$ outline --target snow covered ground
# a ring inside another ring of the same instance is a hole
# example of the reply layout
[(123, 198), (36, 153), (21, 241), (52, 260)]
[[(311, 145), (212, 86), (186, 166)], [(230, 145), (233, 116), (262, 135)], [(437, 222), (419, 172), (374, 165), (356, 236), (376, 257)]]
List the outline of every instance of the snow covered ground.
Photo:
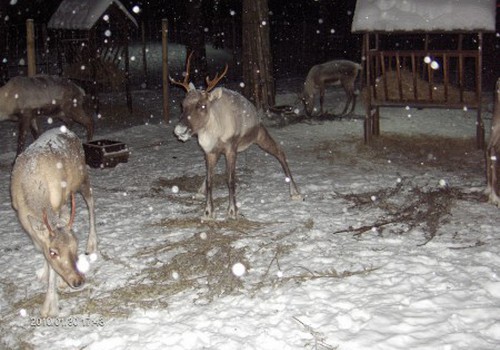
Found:
[[(500, 343), (500, 241), (498, 230), (500, 211), (488, 203), (482, 193), (484, 182), (482, 153), (474, 148), (475, 111), (391, 108), (382, 110), (382, 136), (371, 149), (362, 143), (362, 120), (358, 118), (295, 124), (269, 130), (286, 151), (292, 172), (306, 201), (290, 201), (287, 184), (277, 161), (254, 146), (239, 156), (237, 198), (240, 208), (239, 221), (226, 220), (227, 190), (222, 180), (214, 193), (217, 216), (216, 222), (201, 222), (203, 201), (193, 197), (204, 175), (204, 158), (195, 140), (182, 144), (173, 137), (173, 126), (162, 123), (159, 92), (144, 90), (135, 93), (134, 104), (146, 117), (107, 121), (105, 114), (97, 123), (97, 137), (124, 141), (132, 151), (128, 163), (109, 169), (90, 169), (96, 204), (99, 257), (89, 270), (85, 289), (60, 291), (61, 316), (57, 319), (41, 320), (38, 313), (46, 290), (35, 274), (44, 261), (23, 231), (9, 200), (10, 172), (16, 145), (15, 124), (0, 123), (0, 236), (0, 348), (79, 349), (496, 349)], [(78, 196), (75, 229), (82, 253), (89, 227), (83, 198)], [(298, 87), (279, 82), (278, 104), (292, 104)], [(335, 88), (328, 95), (329, 109), (343, 98), (343, 92)], [(223, 179), (223, 160), (217, 170)], [(358, 104), (357, 114), (362, 114), (362, 106)]]

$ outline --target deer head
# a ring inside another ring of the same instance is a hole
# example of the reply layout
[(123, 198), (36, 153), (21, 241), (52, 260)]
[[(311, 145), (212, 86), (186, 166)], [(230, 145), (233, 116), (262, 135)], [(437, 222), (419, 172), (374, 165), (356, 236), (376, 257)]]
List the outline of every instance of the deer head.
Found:
[(77, 262), (77, 255), (78, 241), (72, 230), (75, 213), (75, 203), (74, 194), (72, 194), (71, 215), (68, 224), (61, 223), (60, 219), (48, 214), (44, 208), (42, 215), (42, 221), (29, 215), (29, 219), (33, 230), (37, 233), (37, 237), (34, 237), (51, 267), (61, 276), (70, 287), (77, 288), (84, 284), (85, 279), (82, 273), (78, 271), (76, 266)]
[(206, 80), (207, 86), (205, 90), (195, 88), (193, 84), (189, 82), (190, 63), (193, 52), (187, 58), (186, 69), (183, 82), (177, 81), (170, 78), (170, 81), (174, 84), (181, 86), (186, 90), (187, 94), (182, 103), (182, 112), (179, 124), (175, 127), (174, 132), (177, 137), (182, 141), (187, 141), (193, 135), (197, 134), (200, 129), (206, 126), (211, 109), (210, 107), (212, 102), (220, 99), (223, 90), (217, 89), (212, 91), (219, 82), (226, 74), (228, 70), (228, 65), (226, 64), (225, 68), (221, 74), (216, 73), (215, 77), (211, 80), (207, 75)]

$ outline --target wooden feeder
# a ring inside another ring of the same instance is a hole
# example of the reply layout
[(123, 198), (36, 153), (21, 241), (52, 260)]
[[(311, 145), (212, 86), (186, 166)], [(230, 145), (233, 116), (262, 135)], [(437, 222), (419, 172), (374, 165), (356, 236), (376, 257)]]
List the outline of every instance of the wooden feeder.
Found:
[(132, 111), (132, 101), (129, 78), (129, 40), (130, 32), (138, 27), (137, 21), (119, 0), (62, 0), (58, 8), (48, 23), (48, 29), (54, 32), (57, 41), (58, 57), (58, 64), (62, 70), (64, 76), (76, 81), (89, 92), (96, 100), (96, 108), (98, 103), (97, 97), (98, 89), (109, 87), (114, 90), (118, 90), (125, 86), (125, 93), (129, 110)]
[(127, 145), (119, 141), (115, 141), (102, 139), (88, 142), (83, 144), (87, 164), (94, 168), (111, 168), (120, 163), (128, 163), (129, 151)]
[(404, 3), (394, 2), (389, 5), (381, 0), (357, 1), (352, 26), (352, 32), (363, 33), (363, 96), (366, 112), (364, 130), (366, 143), (370, 143), (371, 138), (380, 134), (380, 107), (399, 107), (469, 109), (477, 109), (476, 130), (477, 144), (479, 148), (484, 148), (484, 125), (481, 113), (483, 32), (495, 32), (495, 0), (456, 0), (452, 12), (448, 7), (448, 2), (420, 2), (416, 0), (409, 0)]

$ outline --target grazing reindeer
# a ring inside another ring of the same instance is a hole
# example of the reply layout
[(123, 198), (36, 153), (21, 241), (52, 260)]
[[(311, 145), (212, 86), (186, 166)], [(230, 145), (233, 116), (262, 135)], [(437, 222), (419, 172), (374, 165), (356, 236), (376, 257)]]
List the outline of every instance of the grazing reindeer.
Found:
[(320, 114), (324, 115), (323, 106), (326, 85), (333, 84), (341, 84), (346, 93), (347, 99), (344, 109), (341, 114), (341, 116), (346, 114), (349, 105), (352, 101), (352, 106), (349, 112), (350, 113), (354, 110), (356, 101), (354, 86), (355, 81), (361, 68), (360, 64), (346, 60), (335, 60), (313, 66), (309, 71), (305, 81), (302, 96), (302, 100), (306, 110), (307, 115), (311, 116), (314, 109), (314, 100), (319, 90), (320, 100)]
[(495, 204), (496, 206), (500, 206), (500, 197), (498, 180), (500, 164), (498, 163), (500, 160), (500, 77), (496, 83), (496, 87), (494, 103), (494, 108), (492, 121), (491, 134), (488, 146), (486, 152), (486, 161), (487, 187), (485, 192), (489, 197), (489, 202)]
[(193, 85), (189, 83), (190, 55), (187, 61), (186, 75), (183, 82), (170, 81), (185, 88), (187, 94), (182, 103), (183, 109), (179, 124), (175, 128), (174, 133), (182, 141), (186, 141), (194, 135), (198, 135), (198, 142), (205, 154), (206, 166), (206, 179), (201, 188), (205, 193), (206, 204), (203, 218), (210, 219), (214, 218), (214, 208), (212, 196), (212, 181), (215, 167), (221, 155), (225, 154), (226, 162), (227, 183), (229, 190), (229, 198), (228, 217), (236, 219), (237, 215), (235, 192), (235, 173), (237, 153), (245, 150), (254, 143), (264, 150), (278, 159), (290, 184), (290, 194), (293, 199), (298, 199), (302, 198), (293, 179), (287, 163), (285, 153), (272, 138), (266, 129), (260, 122), (255, 106), (249, 101), (237, 92), (223, 88), (218, 88), (211, 91), (227, 72), (227, 64), (223, 73), (211, 80), (207, 77), (207, 86), (206, 90), (195, 89)]
[[(22, 226), (31, 238), (36, 248), (42, 251), (45, 257), (44, 275), (48, 280), (48, 287), (46, 297), (40, 313), (43, 317), (54, 316), (59, 312), (56, 285), (58, 274), (71, 288), (77, 288), (83, 285), (85, 279), (83, 274), (76, 268), (77, 258), (77, 239), (72, 230), (72, 226), (75, 214), (75, 205), (74, 192), (81, 192), (88, 206), (90, 221), (90, 232), (87, 244), (87, 253), (96, 253), (97, 243), (94, 216), (94, 203), (85, 161), (85, 156), (81, 142), (75, 134), (65, 128), (48, 130), (43, 134), (22, 153), (17, 158), (13, 168), (11, 182), (11, 194), (13, 207), (17, 212), (18, 217)], [(71, 213), (68, 213), (67, 201), (71, 196)]]
[(73, 121), (82, 125), (87, 129), (87, 137), (90, 141), (93, 136), (94, 126), (92, 117), (85, 112), (83, 106), (86, 96), (84, 91), (70, 80), (58, 76), (39, 75), (31, 77), (18, 76), (11, 79), (4, 86), (0, 87), (0, 121), (7, 120), (19, 121), (19, 127), (17, 153), (18, 156), (24, 148), (28, 130), (30, 127), (34, 138), (36, 139), (40, 133), (37, 121), (37, 117), (43, 115), (47, 116), (49, 115), (54, 116), (66, 123)]

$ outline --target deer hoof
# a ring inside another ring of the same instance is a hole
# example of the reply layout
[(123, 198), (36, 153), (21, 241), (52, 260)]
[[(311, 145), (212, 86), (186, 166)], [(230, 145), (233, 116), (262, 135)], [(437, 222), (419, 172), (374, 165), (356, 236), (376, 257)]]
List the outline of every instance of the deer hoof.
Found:
[(205, 212), (205, 213), (201, 218), (201, 220), (202, 222), (207, 221), (214, 221), (215, 219), (215, 215), (213, 213), (209, 213)]
[(236, 212), (234, 211), (228, 211), (227, 216), (228, 219), (233, 220), (237, 220), (238, 218), (238, 216)]
[(41, 317), (44, 318), (51, 317), (55, 317), (59, 315), (59, 309), (58, 304), (57, 302), (49, 301), (50, 302), (45, 301), (40, 311)]

